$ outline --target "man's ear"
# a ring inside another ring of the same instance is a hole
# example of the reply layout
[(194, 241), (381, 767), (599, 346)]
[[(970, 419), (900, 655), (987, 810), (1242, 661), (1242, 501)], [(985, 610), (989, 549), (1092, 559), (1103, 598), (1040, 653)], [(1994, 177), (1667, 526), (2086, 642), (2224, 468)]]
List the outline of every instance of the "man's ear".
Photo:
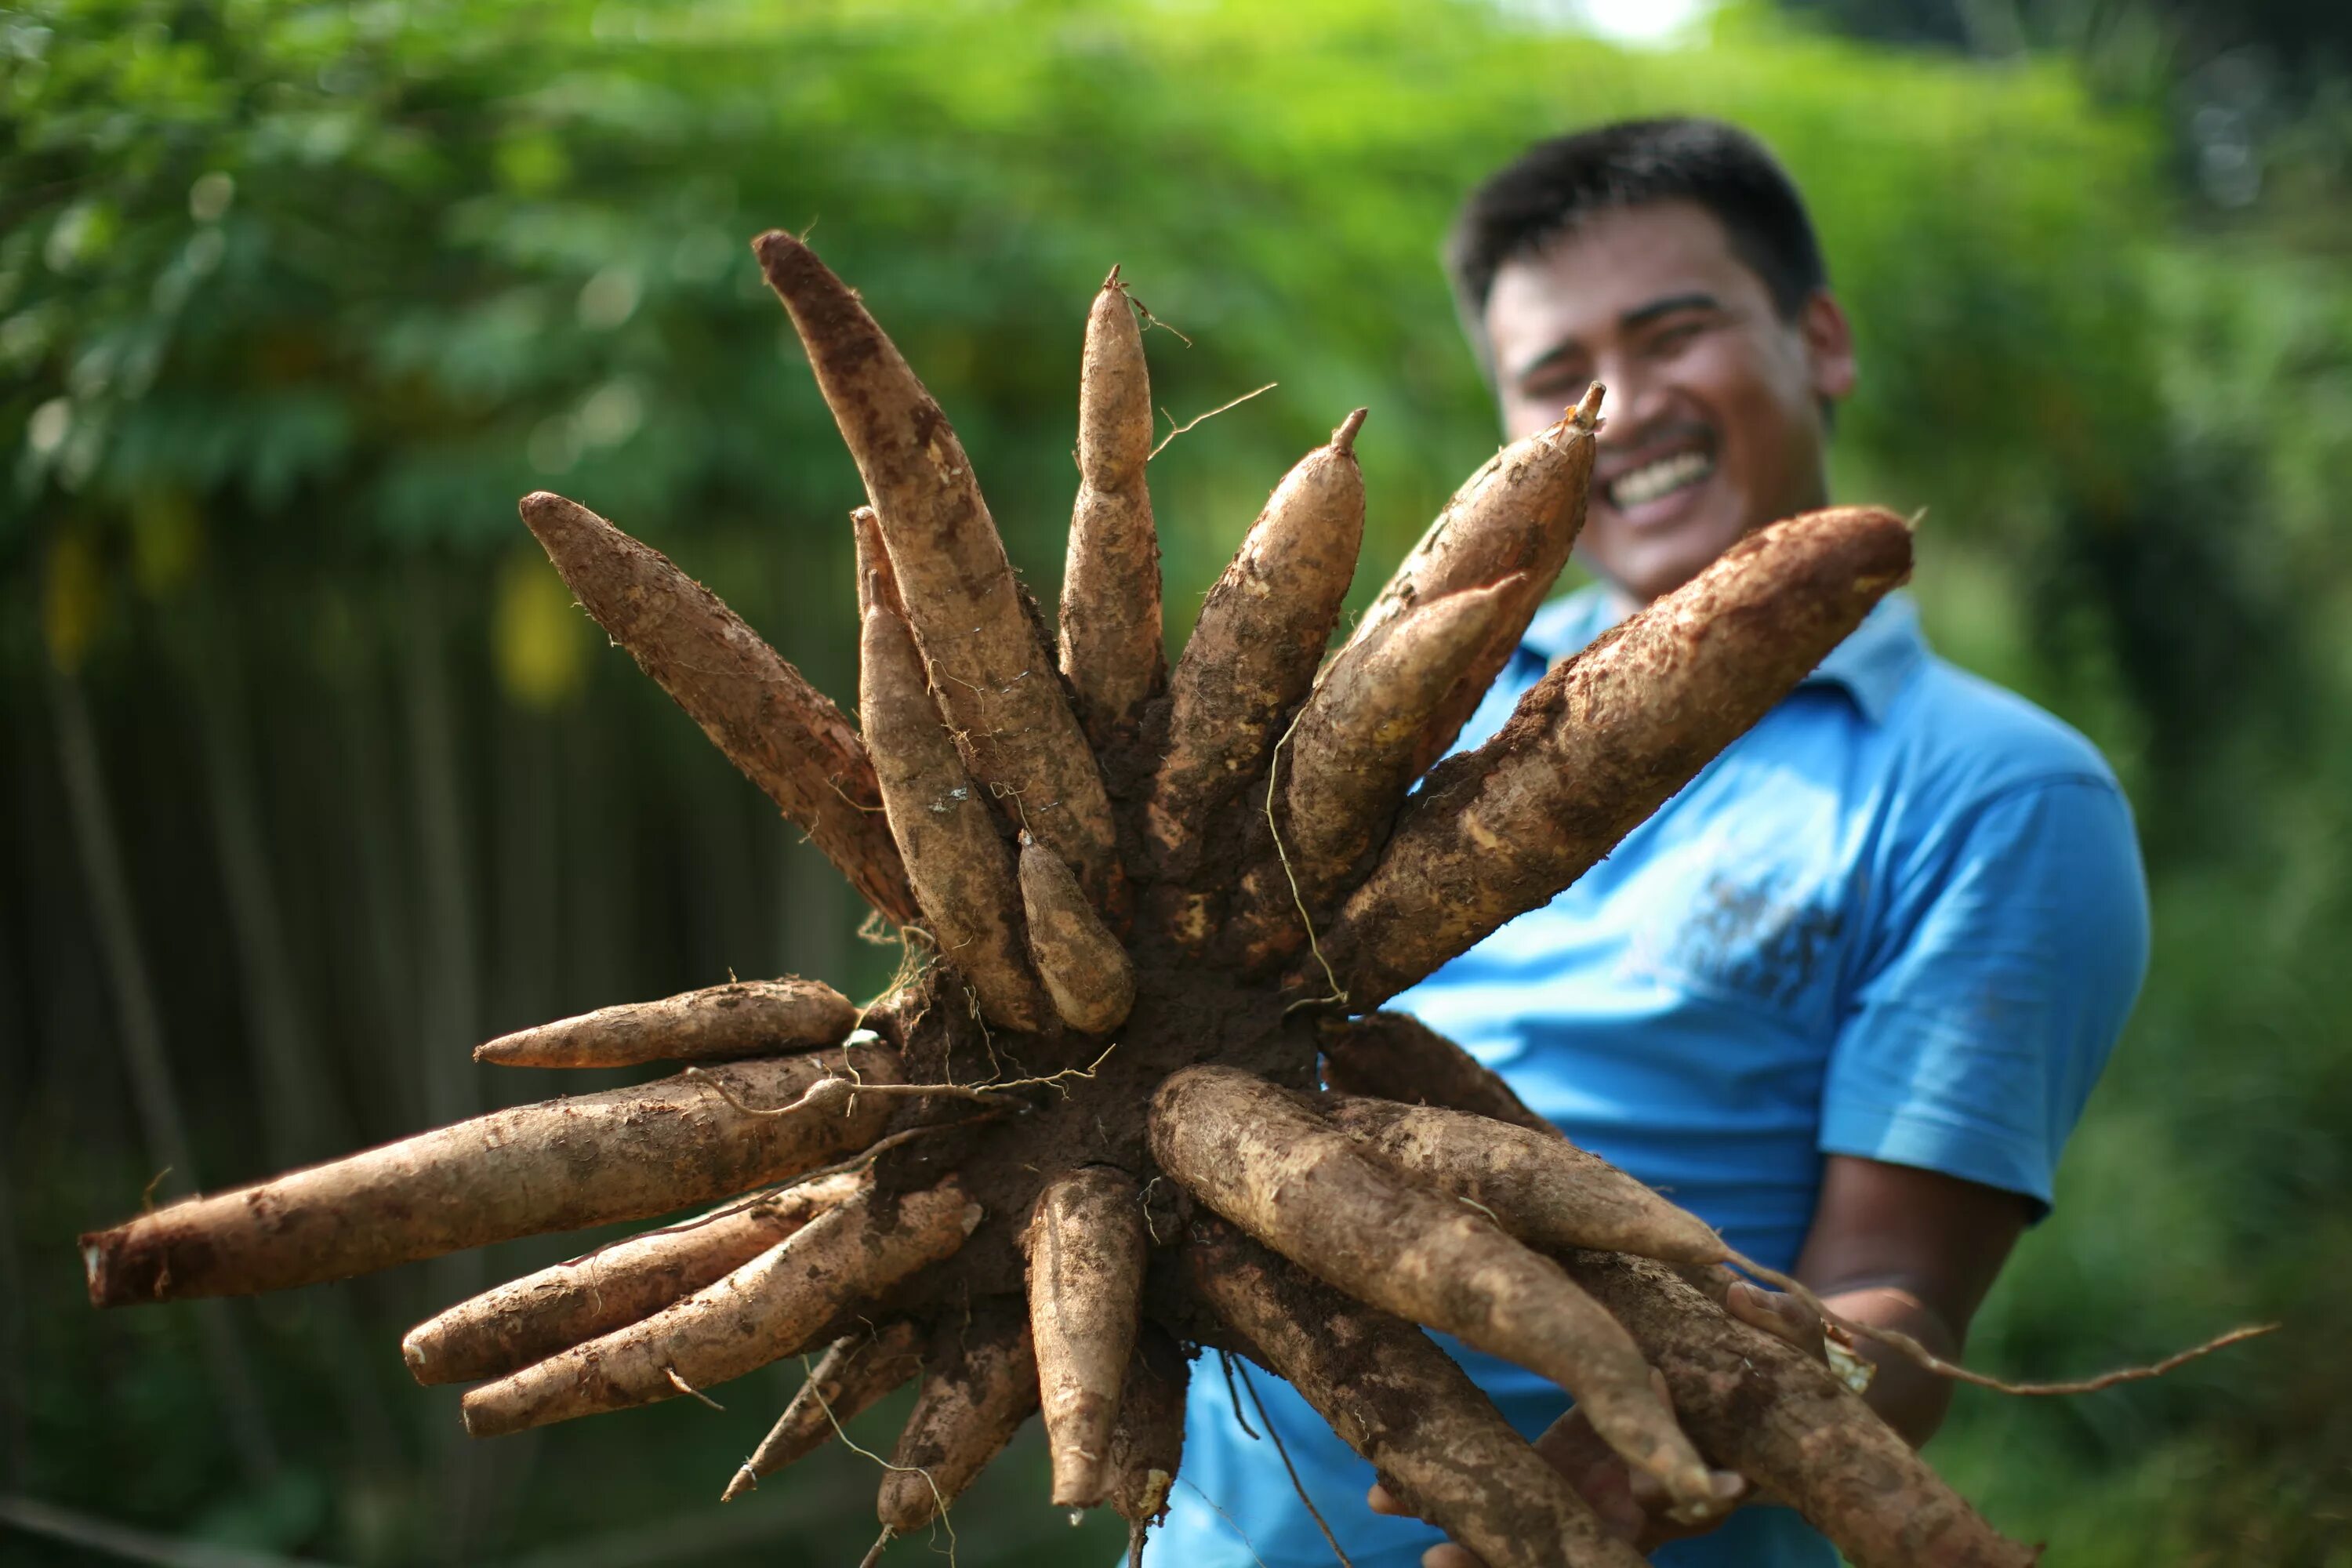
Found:
[(1857, 367), (1850, 322), (1839, 303), (1827, 289), (1813, 291), (1803, 306), (1799, 326), (1806, 349), (1812, 392), (1816, 399), (1832, 404), (1851, 395), (1857, 379)]

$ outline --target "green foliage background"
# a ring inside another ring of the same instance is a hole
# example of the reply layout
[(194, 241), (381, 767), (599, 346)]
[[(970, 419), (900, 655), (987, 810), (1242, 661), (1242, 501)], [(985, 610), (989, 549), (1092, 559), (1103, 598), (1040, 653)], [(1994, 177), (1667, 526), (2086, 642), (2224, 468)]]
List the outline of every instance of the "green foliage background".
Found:
[[(1086, 303), (1113, 260), (1171, 331), (1150, 334), (1157, 396), (1178, 419), (1277, 381), (1154, 459), (1173, 636), (1285, 466), (1359, 403), (1372, 515), (1359, 602), (1496, 437), (1433, 258), (1464, 188), (1537, 134), (1628, 111), (1699, 110), (1758, 129), (1806, 186), (1862, 341), (1864, 380), (1836, 443), (1840, 493), (1926, 511), (1917, 592), (1938, 645), (2088, 730), (2122, 768), (2146, 830), (2158, 918), (2155, 973), (2067, 1162), (2056, 1216), (2030, 1237), (1982, 1321), (1971, 1358), (2026, 1376), (2150, 1356), (2240, 1318), (2284, 1318), (2277, 1339), (2162, 1382), (2057, 1405), (1966, 1394), (1934, 1457), (2001, 1525), (2069, 1563), (2352, 1563), (2342, 1301), (2352, 1269), (2352, 1069), (2339, 958), (2351, 930), (2347, 644), (2352, 568), (2334, 503), (2352, 427), (2344, 121), (2314, 114), (2261, 202), (2221, 214), (2184, 192), (2161, 94), (2090, 87), (2065, 58), (1973, 62), (1813, 37), (1765, 9), (1724, 12), (1703, 44), (1633, 53), (1466, 2), (647, 5), (47, 0), (0, 14), (0, 1489), (170, 1535), (344, 1563), (847, 1561), (869, 1539), (870, 1461), (835, 1450), (722, 1514), (710, 1500), (792, 1384), (784, 1371), (732, 1385), (723, 1416), (688, 1401), (482, 1447), (457, 1436), (452, 1393), (406, 1387), (394, 1345), (404, 1326), (479, 1285), (577, 1248), (562, 1238), (218, 1310), (90, 1313), (68, 1240), (157, 1194), (213, 1186), (559, 1087), (467, 1063), (474, 1041), (562, 1012), (788, 968), (877, 985), (888, 970), (829, 872), (570, 604), (512, 513), (516, 495), (557, 487), (675, 554), (833, 692), (852, 690), (847, 459), (743, 241), (767, 226), (801, 227), (863, 292), (957, 420), (1030, 581), (1050, 604), (1071, 489), (1076, 355)], [(962, 1563), (1108, 1562), (1116, 1532), (1062, 1528), (1028, 1445), (954, 1510)], [(8, 1561), (100, 1561), (7, 1530)]]

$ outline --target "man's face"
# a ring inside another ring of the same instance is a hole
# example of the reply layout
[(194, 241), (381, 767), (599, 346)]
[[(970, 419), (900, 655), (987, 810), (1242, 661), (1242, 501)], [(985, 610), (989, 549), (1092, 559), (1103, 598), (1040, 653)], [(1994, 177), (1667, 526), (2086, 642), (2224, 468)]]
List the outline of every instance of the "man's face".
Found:
[(1627, 595), (1644, 602), (1683, 584), (1748, 531), (1825, 503), (1823, 402), (1845, 395), (1855, 376), (1845, 319), (1827, 293), (1817, 293), (1792, 322), (1780, 315), (1762, 279), (1733, 254), (1720, 222), (1695, 203), (1668, 202), (1601, 212), (1534, 253), (1508, 261), (1496, 274), (1484, 315), (1507, 434), (1516, 441), (1555, 422), (1594, 380), (1607, 387), (1597, 466), (1578, 555)]

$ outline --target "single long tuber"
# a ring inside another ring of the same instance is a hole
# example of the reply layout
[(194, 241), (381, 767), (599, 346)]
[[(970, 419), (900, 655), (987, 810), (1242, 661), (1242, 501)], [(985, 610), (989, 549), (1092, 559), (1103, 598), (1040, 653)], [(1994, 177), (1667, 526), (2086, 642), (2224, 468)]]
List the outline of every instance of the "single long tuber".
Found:
[(1052, 1500), (1059, 1507), (1087, 1508), (1103, 1500), (1108, 1479), (1106, 1463), (1139, 1316), (1146, 1258), (1145, 1223), (1133, 1178), (1108, 1166), (1091, 1165), (1057, 1176), (1040, 1192), (1027, 1233), (1027, 1291), (1041, 1403), (1052, 1458)]
[(787, 977), (776, 980), (733, 982), (646, 1003), (619, 1005), (503, 1036), (475, 1047), (474, 1060), (503, 1066), (552, 1068), (606, 1068), (667, 1060), (708, 1061), (839, 1045), (856, 1025), (857, 1010), (844, 995), (824, 982)]
[(716, 596), (659, 553), (574, 501), (542, 490), (521, 500), (520, 514), (581, 604), (689, 716), (730, 761), (774, 801), (882, 915), (901, 925), (916, 919), (916, 906), (897, 854), (875, 811), (879, 803), (872, 767), (856, 731), (835, 707)]
[(1072, 516), (1059, 609), (1059, 666), (1075, 691), (1080, 719), (1098, 755), (1129, 740), (1146, 702), (1160, 691), (1166, 679), (1158, 542), (1146, 475), (1154, 430), (1147, 363), (1134, 305), (1114, 266), (1088, 311), (1080, 385), (1076, 456), (1081, 479)]
[(898, 1082), (897, 1058), (886, 1049), (854, 1046), (845, 1052), (715, 1065), (647, 1084), (505, 1110), (224, 1194), (184, 1200), (81, 1240), (90, 1298), (100, 1306), (273, 1290), (348, 1277), (496, 1241), (665, 1213), (814, 1169), (876, 1139), (888, 1117), (883, 1097), (817, 1101), (781, 1114), (757, 1114), (742, 1107), (785, 1108), (845, 1068), (868, 1083)]

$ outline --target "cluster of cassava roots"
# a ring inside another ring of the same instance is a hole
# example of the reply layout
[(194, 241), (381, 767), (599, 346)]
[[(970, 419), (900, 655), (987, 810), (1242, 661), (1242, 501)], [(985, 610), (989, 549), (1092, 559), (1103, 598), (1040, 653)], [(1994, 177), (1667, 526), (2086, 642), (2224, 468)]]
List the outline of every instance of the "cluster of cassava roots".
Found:
[(696, 1394), (785, 1357), (820, 1352), (805, 1384), (725, 1489), (733, 1498), (909, 1380), (920, 1390), (879, 1489), (883, 1543), (933, 1522), (1034, 1411), (1045, 1415), (1055, 1506), (1117, 1508), (1140, 1542), (1178, 1471), (1188, 1355), (1206, 1346), (1287, 1379), (1408, 1505), (1496, 1566), (1639, 1563), (1420, 1327), (1537, 1370), (1571, 1393), (1600, 1437), (1694, 1519), (1748, 1490), (1795, 1507), (1862, 1568), (2027, 1564), (2032, 1552), (1999, 1536), (1826, 1366), (1730, 1317), (1721, 1304), (1738, 1258), (1701, 1221), (1559, 1136), (1454, 1045), (1379, 1005), (1576, 879), (1793, 687), (1911, 567), (1909, 527), (1882, 510), (1833, 509), (1769, 526), (1540, 679), (1491, 741), (1440, 762), (1564, 563), (1583, 517), (1600, 392), (1475, 473), (1330, 658), (1363, 527), (1356, 412), (1282, 479), (1208, 599), (1173, 669), (1163, 654), (1157, 541), (1144, 477), (1155, 434), (1137, 310), (1113, 272), (1091, 309), (1081, 381), (1077, 490), (1056, 633), (1017, 582), (955, 432), (860, 300), (792, 235), (755, 243), (862, 474), (870, 504), (854, 513), (862, 626), (858, 728), (704, 587), (581, 505), (537, 492), (520, 511), (582, 605), (835, 863), (908, 948), (901, 982), (865, 1009), (811, 979), (739, 983), (545, 1025), (481, 1046), (478, 1060), (551, 1068), (690, 1063), (654, 1082), (500, 1111), (237, 1190), (181, 1202), (82, 1239), (90, 1295), (101, 1306), (286, 1289), (528, 1235), (719, 1205), (495, 1289), (418, 1325), (403, 1348), (420, 1383), (473, 1382), (463, 1419), (480, 1436)]

